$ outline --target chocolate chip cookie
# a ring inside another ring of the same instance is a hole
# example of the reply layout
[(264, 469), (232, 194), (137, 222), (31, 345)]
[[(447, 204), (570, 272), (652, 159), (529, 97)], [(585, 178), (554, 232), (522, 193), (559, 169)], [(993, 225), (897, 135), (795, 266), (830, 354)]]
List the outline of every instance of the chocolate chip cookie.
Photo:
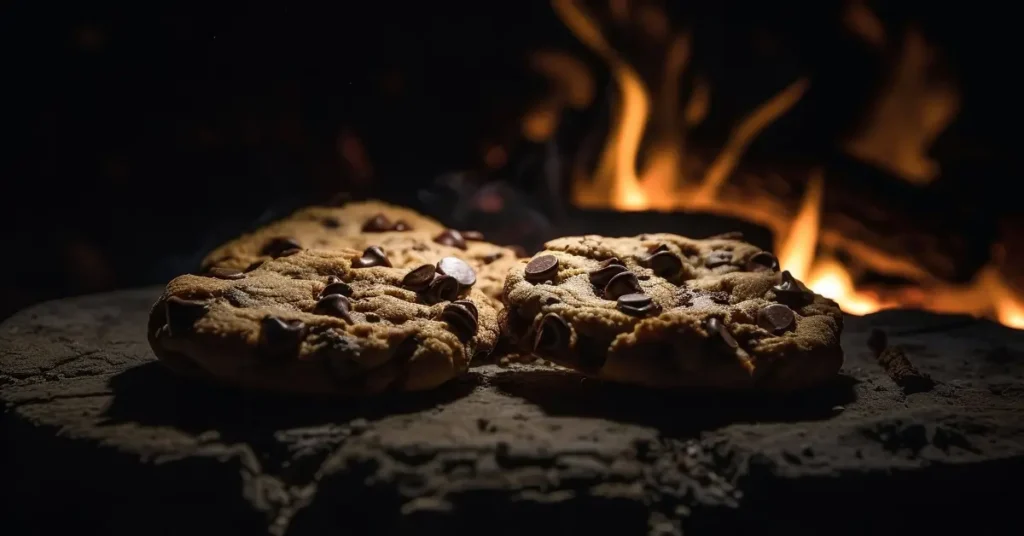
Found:
[(402, 233), (418, 231), (422, 233), (437, 234), (446, 229), (440, 223), (410, 209), (374, 200), (348, 202), (341, 206), (316, 206), (300, 209), (289, 216), (271, 223), (220, 246), (205, 257), (200, 268), (207, 269), (215, 267), (238, 270), (242, 270), (264, 260), (277, 257), (292, 250), (305, 248), (328, 249), (346, 247), (343, 238), (370, 233)]
[(501, 291), (508, 268), (518, 259), (516, 251), (486, 242), (480, 232), (449, 230), (436, 221), (409, 209), (377, 201), (348, 202), (342, 207), (308, 207), (221, 246), (209, 254), (200, 265), (202, 270), (248, 271), (268, 260), (291, 255), (305, 248), (322, 249), (355, 249), (361, 251), (372, 245), (378, 245), (387, 251), (391, 263), (398, 268), (412, 268), (442, 257), (458, 257), (469, 263), (478, 274), (479, 282), (476, 287), (492, 298), (495, 304), (500, 304)]
[(387, 249), (376, 245), (364, 249), (302, 250), (270, 260), (247, 272), (218, 267), (199, 275), (183, 275), (171, 281), (152, 311), (148, 328), (149, 341), (158, 358), (178, 372), (207, 377), (250, 388), (280, 392), (359, 395), (389, 390), (410, 391), (434, 388), (466, 370), (471, 359), (491, 352), (499, 334), (496, 310), (476, 286), (476, 273), (467, 263), (455, 257), (439, 257), (412, 269), (395, 266)]
[(835, 302), (815, 294), (779, 266), (776, 257), (749, 244), (729, 238), (698, 240), (667, 234), (651, 234), (628, 238), (609, 238), (597, 236), (567, 237), (547, 242), (545, 251), (511, 268), (504, 287), (505, 310), (499, 314), (505, 332), (517, 348), (594, 377), (651, 387), (681, 387), (726, 389), (794, 390), (818, 384), (835, 376), (844, 361), (840, 343), (843, 316)]
[(485, 242), (478, 233), (463, 233), (450, 229), (446, 229), (434, 235), (419, 232), (368, 234), (340, 239), (348, 248), (360, 250), (375, 244), (379, 245), (388, 251), (394, 266), (412, 269), (419, 266), (432, 263), (434, 258), (455, 257), (463, 260), (473, 268), (477, 277), (476, 288), (492, 299), (492, 305), (501, 308), (501, 295), (506, 276), (510, 268), (519, 261), (519, 256), (515, 250)]

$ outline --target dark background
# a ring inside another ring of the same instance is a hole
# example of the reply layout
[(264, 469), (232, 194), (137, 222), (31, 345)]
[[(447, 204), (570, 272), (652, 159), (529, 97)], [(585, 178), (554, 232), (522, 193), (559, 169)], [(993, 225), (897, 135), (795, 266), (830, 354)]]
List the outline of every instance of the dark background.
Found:
[[(576, 155), (582, 139), (600, 123), (609, 98), (601, 95), (589, 110), (568, 113), (555, 145), (530, 144), (518, 137), (518, 117), (548, 91), (547, 82), (527, 69), (528, 53), (539, 48), (563, 49), (589, 62), (603, 91), (610, 85), (601, 61), (570, 35), (546, 2), (502, 1), (477, 3), (345, 2), (313, 7), (292, 3), (213, 2), (153, 4), (16, 2), (1, 9), (8, 136), (0, 211), (7, 247), (0, 268), (0, 318), (41, 299), (161, 282), (193, 268), (204, 252), (249, 226), (344, 189), (416, 205), (417, 191), (443, 172), (480, 169), (477, 181), (501, 179), (528, 198), (538, 196), (538, 167), (553, 155)], [(712, 111), (697, 140), (714, 147), (735, 119), (802, 73), (812, 76), (812, 89), (795, 110), (765, 133), (750, 150), (752, 158), (812, 158), (835, 151), (835, 142), (857, 122), (887, 62), (842, 28), (839, 2), (697, 2), (673, 4), (674, 20), (694, 27), (696, 64), (713, 82)], [(894, 36), (914, 20), (946, 53), (963, 95), (960, 114), (932, 151), (945, 171), (939, 185), (990, 214), (1014, 213), (1019, 198), (1010, 193), (1021, 169), (1011, 157), (1018, 124), (1009, 120), (1015, 107), (1012, 17), (982, 3), (918, 1), (876, 10)], [(486, 147), (506, 146), (510, 163), (496, 170), (483, 166)], [(354, 139), (359, 139), (373, 173), (352, 164)]]

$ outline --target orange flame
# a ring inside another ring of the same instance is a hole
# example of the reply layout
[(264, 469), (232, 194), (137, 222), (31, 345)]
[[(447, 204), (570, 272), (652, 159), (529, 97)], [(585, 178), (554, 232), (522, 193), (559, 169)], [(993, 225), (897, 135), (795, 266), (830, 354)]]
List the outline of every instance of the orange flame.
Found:
[[(665, 24), (646, 7), (641, 20), (651, 35), (665, 44), (664, 78), (655, 100), (637, 71), (608, 42), (597, 21), (574, 0), (552, 0), (556, 13), (576, 36), (604, 59), (610, 68), (619, 92), (607, 141), (596, 168), (589, 177), (577, 170), (572, 183), (572, 200), (578, 207), (626, 210), (700, 210), (754, 221), (773, 230), (780, 264), (816, 292), (836, 301), (845, 312), (861, 315), (887, 308), (911, 306), (939, 312), (963, 313), (993, 318), (1008, 326), (1024, 329), (1024, 303), (1008, 288), (994, 265), (984, 268), (971, 283), (958, 286), (932, 283), (903, 288), (861, 289), (850, 269), (831, 255), (818, 253), (821, 245), (838, 246), (835, 236), (821, 236), (820, 221), (825, 185), (824, 172), (816, 169), (808, 180), (798, 212), (791, 219), (769, 199), (736, 199), (722, 193), (751, 141), (800, 101), (810, 83), (802, 77), (766, 100), (733, 129), (721, 150), (700, 177), (688, 177), (684, 130), (698, 125), (706, 117), (710, 101), (710, 87), (697, 75), (681, 114), (677, 108), (678, 83), (689, 61), (690, 39), (687, 33), (671, 35)], [(927, 148), (954, 116), (959, 100), (949, 83), (937, 88), (926, 83), (934, 63), (932, 52), (919, 32), (908, 35), (888, 86), (862, 130), (845, 147), (851, 154), (886, 168), (913, 183), (929, 182), (939, 170), (926, 156)], [(864, 5), (855, 1), (846, 16), (848, 27), (876, 46), (885, 46), (884, 28)], [(642, 137), (649, 126), (655, 135), (645, 169), (637, 170), (636, 161)], [(634, 16), (626, 0), (609, 0), (613, 19), (622, 24)], [(896, 259), (874, 262), (892, 271), (892, 275), (920, 274), (920, 270)]]
[[(919, 28), (911, 27), (900, 42), (895, 64), (890, 67), (886, 84), (861, 129), (845, 143), (845, 150), (851, 155), (882, 168), (915, 184), (927, 184), (939, 176), (939, 165), (927, 156), (927, 149), (953, 119), (959, 107), (960, 97), (952, 82), (942, 75), (940, 62), (936, 50), (927, 41)], [(883, 25), (862, 2), (848, 3), (845, 20), (849, 28), (876, 49), (886, 50), (888, 44)]]

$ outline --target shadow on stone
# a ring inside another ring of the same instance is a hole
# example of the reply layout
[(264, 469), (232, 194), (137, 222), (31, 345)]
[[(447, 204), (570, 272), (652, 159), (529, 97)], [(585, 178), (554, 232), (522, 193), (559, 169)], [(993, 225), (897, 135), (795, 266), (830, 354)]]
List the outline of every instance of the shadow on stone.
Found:
[(106, 424), (129, 422), (150, 426), (170, 426), (193, 434), (206, 431), (217, 431), (225, 438), (243, 440), (249, 436), (289, 429), (331, 424), (342, 424), (355, 419), (376, 420), (390, 415), (413, 413), (466, 396), (482, 382), (478, 373), (469, 373), (434, 390), (418, 393), (397, 393), (358, 398), (335, 398), (292, 396), (254, 392), (212, 383), (177, 377), (156, 361), (126, 370), (113, 377), (109, 383), (114, 398), (104, 415)]
[(856, 399), (853, 387), (857, 382), (853, 377), (840, 375), (831, 383), (812, 390), (782, 395), (747, 393), (700, 393), (688, 391), (646, 389), (585, 378), (568, 371), (504, 371), (491, 378), (489, 383), (505, 393), (536, 404), (553, 416), (599, 418), (658, 428), (665, 435), (675, 437), (688, 436), (734, 423), (749, 422), (791, 422), (821, 420), (834, 416), (836, 406), (848, 404)]

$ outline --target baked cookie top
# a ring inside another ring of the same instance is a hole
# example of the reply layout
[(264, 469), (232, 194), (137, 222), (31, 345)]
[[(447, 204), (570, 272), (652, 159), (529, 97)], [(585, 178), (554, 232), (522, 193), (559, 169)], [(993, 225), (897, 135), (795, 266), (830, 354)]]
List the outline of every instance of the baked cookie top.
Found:
[(150, 343), (158, 358), (181, 373), (205, 376), (245, 387), (272, 391), (317, 394), (372, 394), (387, 390), (420, 390), (434, 388), (465, 370), (472, 358), (492, 351), (499, 333), (495, 308), (475, 286), (476, 273), (467, 263), (455, 257), (440, 257), (413, 269), (392, 267), (388, 251), (376, 246), (363, 250), (301, 250), (267, 261), (245, 273), (219, 267), (203, 275), (183, 275), (171, 281), (152, 311), (148, 331)]
[(504, 288), (505, 311), (500, 314), (507, 334), (518, 348), (598, 378), (655, 387), (791, 390), (810, 386), (833, 378), (843, 363), (839, 342), (843, 316), (835, 302), (815, 294), (785, 271), (780, 273), (777, 258), (748, 243), (728, 238), (697, 240), (669, 234), (647, 234), (629, 238), (610, 238), (593, 235), (555, 239), (529, 261), (521, 261), (510, 270)]
[(356, 236), (366, 233), (403, 233), (416, 231), (435, 235), (446, 229), (442, 224), (433, 219), (406, 208), (376, 200), (348, 202), (338, 207), (314, 206), (301, 209), (282, 219), (273, 222), (225, 243), (208, 254), (201, 263), (202, 270), (215, 267), (242, 270), (256, 262), (271, 258), (284, 251), (296, 248), (334, 249), (348, 247), (343, 238)]
[(202, 262), (201, 269), (207, 271), (214, 269), (244, 271), (254, 268), (263, 262), (304, 248), (327, 249), (353, 249), (361, 251), (372, 245), (378, 245), (387, 251), (392, 266), (399, 268), (412, 268), (450, 256), (461, 258), (470, 264), (478, 275), (477, 287), (499, 305), (506, 272), (519, 256), (516, 250), (488, 243), (479, 232), (461, 232), (447, 228), (435, 221), (411, 210), (377, 201), (349, 202), (342, 207), (308, 207), (230, 242), (211, 252)]
[(412, 268), (425, 264), (431, 264), (436, 259), (444, 257), (457, 257), (466, 261), (477, 272), (477, 282), (475, 287), (492, 299), (494, 306), (501, 308), (501, 296), (505, 279), (509, 270), (520, 258), (519, 251), (485, 242), (478, 233), (463, 233), (450, 229), (446, 229), (435, 235), (419, 232), (397, 233), (393, 232), (366, 234), (345, 238), (341, 240), (348, 248), (362, 250), (373, 245), (379, 245), (387, 250), (394, 266), (402, 268)]

